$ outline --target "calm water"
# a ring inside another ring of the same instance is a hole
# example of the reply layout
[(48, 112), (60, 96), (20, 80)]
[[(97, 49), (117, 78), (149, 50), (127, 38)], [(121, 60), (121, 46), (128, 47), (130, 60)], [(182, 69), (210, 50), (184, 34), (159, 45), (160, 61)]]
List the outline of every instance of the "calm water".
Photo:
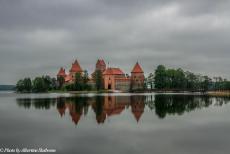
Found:
[(169, 94), (165, 95), (155, 94), (105, 94), (96, 96), (92, 94), (79, 96), (75, 96), (67, 94), (24, 94), (0, 93), (0, 148), (41, 148), (56, 149), (58, 153), (83, 153), (110, 154), (127, 153), (131, 154), (147, 153), (151, 154), (156, 153), (169, 154), (190, 154), (199, 153), (206, 154), (229, 153), (230, 149), (230, 98), (221, 97), (210, 97), (191, 95), (181, 95)]

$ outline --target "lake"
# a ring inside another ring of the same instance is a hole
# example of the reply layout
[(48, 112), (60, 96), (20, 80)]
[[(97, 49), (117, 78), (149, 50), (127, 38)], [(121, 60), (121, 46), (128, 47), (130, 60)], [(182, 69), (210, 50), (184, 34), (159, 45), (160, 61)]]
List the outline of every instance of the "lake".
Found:
[(152, 93), (144, 94), (101, 94), (97, 95), (93, 94), (76, 95), (68, 94), (17, 94), (0, 92), (0, 148), (39, 149), (55, 149), (56, 153), (103, 154), (137, 154), (141, 153), (150, 154), (156, 153), (157, 154), (192, 154), (196, 153), (209, 154), (224, 154), (229, 153), (230, 149), (230, 97), (212, 97), (200, 95), (188, 94), (156, 94)]

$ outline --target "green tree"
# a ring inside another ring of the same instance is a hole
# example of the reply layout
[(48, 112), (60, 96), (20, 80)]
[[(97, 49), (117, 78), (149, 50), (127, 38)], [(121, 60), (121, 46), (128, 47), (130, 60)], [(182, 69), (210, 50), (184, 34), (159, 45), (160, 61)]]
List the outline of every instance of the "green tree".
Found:
[(83, 78), (81, 74), (82, 73), (76, 73), (75, 75), (75, 79), (74, 86), (75, 90), (79, 91), (82, 90), (83, 90)]
[(23, 81), (24, 87), (24, 91), (27, 92), (31, 92), (32, 88), (32, 82), (30, 78), (25, 78)]
[(64, 77), (60, 76), (56, 78), (58, 79), (57, 80), (58, 86), (57, 86), (59, 89), (62, 88), (65, 82), (65, 81)]
[(88, 84), (89, 78), (88, 73), (85, 69), (83, 76), (83, 89), (85, 90), (89, 90), (90, 88)]
[(176, 87), (174, 88), (181, 89), (185, 89), (186, 87), (186, 80), (184, 71), (180, 68), (176, 70), (176, 82), (175, 80), (176, 84), (175, 83)]
[(44, 76), (42, 76), (42, 78), (45, 84), (46, 88), (46, 89), (51, 90), (52, 90), (52, 80), (50, 76), (46, 75)]
[(20, 79), (17, 83), (16, 86), (16, 91), (21, 92), (23, 92), (24, 88), (24, 81)]
[(30, 78), (25, 78), (23, 79), (18, 81), (16, 85), (16, 90), (19, 92), (31, 92), (32, 88), (32, 83)]
[(48, 89), (43, 78), (41, 77), (36, 77), (33, 81), (33, 91), (36, 92), (47, 92), (48, 90)]
[(197, 86), (195, 85), (197, 81), (197, 77), (194, 73), (188, 72), (186, 72), (187, 89), (189, 90), (193, 90), (192, 91), (196, 89)]
[(165, 66), (161, 65), (159, 65), (155, 71), (155, 78), (154, 76), (155, 88), (158, 89), (162, 89), (166, 88), (167, 77), (166, 76), (166, 70)]
[(52, 78), (51, 81), (51, 89), (56, 90), (57, 88), (57, 82), (56, 78)]
[(230, 90), (230, 81), (226, 81), (225, 85), (225, 89), (228, 90)]
[(203, 76), (202, 89), (205, 93), (207, 91), (209, 90), (210, 83), (212, 82), (210, 78), (207, 76)]
[(102, 72), (100, 70), (96, 70), (95, 73), (95, 79), (96, 85), (96, 89), (99, 90), (103, 89), (103, 81)]
[[(185, 73), (181, 68), (177, 69), (166, 69), (163, 65), (159, 65), (155, 71), (154, 82), (156, 89), (163, 90), (161, 89), (170, 90), (180, 90), (199, 91), (208, 91), (211, 86), (212, 81), (211, 80), (208, 76), (203, 76), (199, 74), (195, 74), (191, 72), (186, 71)], [(217, 77), (219, 78), (216, 78), (215, 88), (221, 89), (225, 89), (225, 81), (221, 78)]]

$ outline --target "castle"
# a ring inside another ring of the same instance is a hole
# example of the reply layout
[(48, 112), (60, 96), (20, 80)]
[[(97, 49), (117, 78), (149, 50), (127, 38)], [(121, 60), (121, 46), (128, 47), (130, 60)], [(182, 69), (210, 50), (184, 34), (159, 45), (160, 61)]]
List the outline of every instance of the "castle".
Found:
[[(107, 67), (106, 64), (103, 59), (98, 59), (96, 63), (95, 70), (91, 75), (89, 78), (89, 84), (93, 87), (95, 87), (95, 81), (93, 77), (96, 71), (101, 71), (102, 75), (104, 89), (107, 90), (117, 90), (124, 91), (135, 90), (139, 90), (144, 88), (144, 79), (145, 79), (143, 70), (138, 62), (135, 64), (131, 72), (131, 76), (128, 76), (130, 75), (124, 73), (120, 68)], [(64, 78), (64, 83), (67, 84), (74, 83), (75, 79), (75, 74), (79, 72), (82, 76), (84, 72), (79, 63), (76, 59), (70, 69), (68, 74), (66, 74), (65, 70), (62, 66), (57, 74), (57, 78), (61, 77)]]

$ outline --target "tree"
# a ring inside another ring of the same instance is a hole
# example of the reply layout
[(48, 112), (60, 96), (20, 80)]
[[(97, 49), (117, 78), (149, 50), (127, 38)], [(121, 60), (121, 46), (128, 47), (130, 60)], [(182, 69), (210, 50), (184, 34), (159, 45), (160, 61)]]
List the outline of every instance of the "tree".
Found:
[(82, 90), (83, 90), (83, 78), (81, 74), (81, 72), (80, 74), (79, 72), (75, 74), (75, 80), (74, 85), (74, 89), (79, 91)]
[(64, 77), (60, 76), (57, 78), (58, 87), (59, 89), (64, 85), (65, 81)]
[(51, 90), (52, 90), (51, 83), (52, 85), (52, 80), (50, 76), (46, 75), (44, 76), (42, 76), (42, 78), (45, 84), (46, 88), (46, 89)]
[(16, 90), (19, 92), (23, 92), (24, 88), (24, 81), (20, 79), (17, 83), (16, 86)]
[(102, 72), (100, 70), (96, 70), (95, 73), (95, 79), (96, 85), (96, 89), (99, 90), (103, 89), (103, 81)]
[(33, 81), (33, 91), (36, 92), (47, 92), (48, 90), (47, 86), (46, 86), (45, 82), (42, 77), (36, 77)]
[(158, 89), (164, 89), (166, 86), (166, 71), (165, 66), (161, 65), (159, 65), (155, 71), (155, 78), (154, 76), (155, 88)]
[(85, 69), (83, 76), (83, 89), (85, 90), (89, 90), (90, 88), (88, 84), (89, 79), (88, 74), (88, 73)]
[(208, 91), (210, 83), (211, 83), (211, 79), (207, 76), (203, 76), (202, 88), (204, 92)]
[(20, 80), (19, 80), (16, 85), (16, 90), (19, 92), (31, 92), (32, 88), (32, 83), (30, 78), (25, 78)]
[(56, 88), (57, 90), (58, 85), (57, 87), (57, 82), (56, 78), (52, 78), (51, 81), (51, 89), (55, 90)]
[(226, 81), (225, 85), (225, 89), (228, 90), (230, 90), (230, 81)]
[(24, 91), (27, 92), (31, 92), (32, 88), (32, 82), (30, 78), (25, 78), (23, 81), (24, 87)]
[[(181, 68), (177, 69), (166, 69), (163, 65), (159, 65), (155, 71), (154, 82), (156, 89), (163, 90), (161, 89), (172, 90), (178, 90), (201, 91), (205, 91), (209, 90), (212, 86), (212, 80), (207, 76), (203, 76), (199, 74), (195, 74), (191, 72), (188, 71), (184, 72)], [(226, 81), (228, 80), (223, 80), (222, 78), (218, 77), (216, 77), (215, 89), (226, 89)]]
[(180, 89), (185, 89), (186, 87), (186, 80), (184, 71), (180, 68), (176, 70), (176, 81), (175, 81), (176, 83), (175, 86), (176, 84), (175, 88)]
[(196, 87), (197, 77), (194, 73), (188, 72), (186, 72), (187, 87), (188, 90), (192, 90), (192, 91), (196, 89), (197, 85)]

